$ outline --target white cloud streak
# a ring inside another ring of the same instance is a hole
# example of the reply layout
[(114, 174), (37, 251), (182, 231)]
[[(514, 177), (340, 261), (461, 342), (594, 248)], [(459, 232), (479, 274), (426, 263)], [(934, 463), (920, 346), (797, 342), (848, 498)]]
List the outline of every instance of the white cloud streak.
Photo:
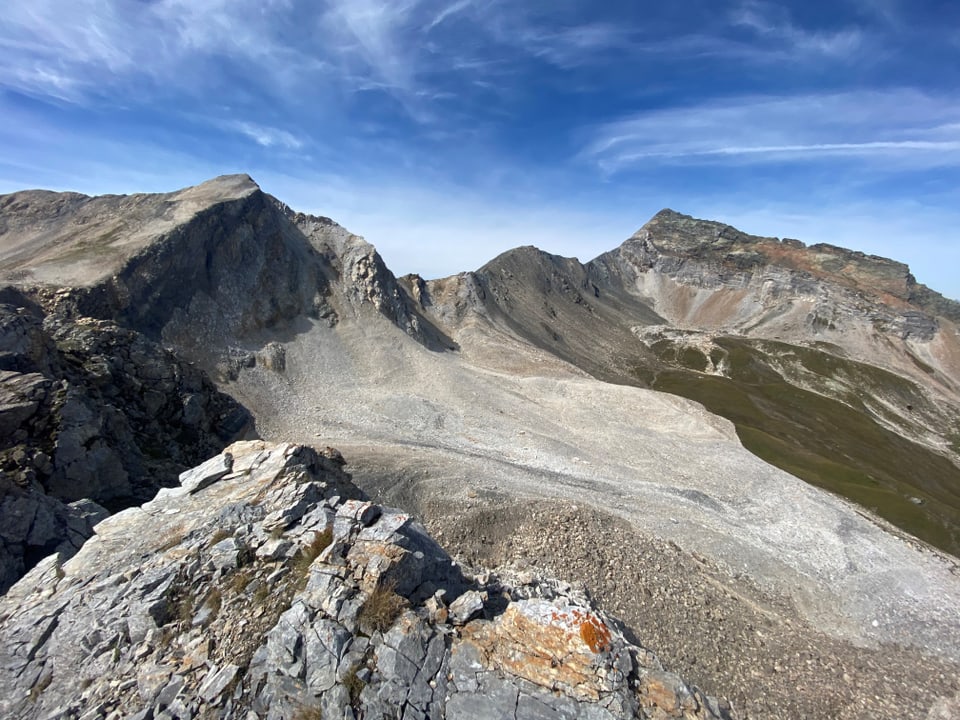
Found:
[(288, 131), (241, 121), (232, 124), (232, 128), (243, 135), (252, 139), (261, 146), (269, 148), (274, 147), (280, 147), (292, 150), (297, 150), (304, 147), (304, 142)]
[(451, 17), (465, 10), (473, 4), (473, 0), (461, 0), (441, 9), (425, 27), (425, 30), (429, 32)]
[(810, 31), (795, 24), (784, 6), (753, 0), (740, 6), (732, 13), (731, 20), (734, 25), (749, 28), (762, 38), (786, 45), (795, 54), (832, 56), (844, 59), (849, 57), (863, 45), (865, 39), (864, 32), (859, 28), (853, 27), (830, 31)]
[(773, 98), (751, 97), (687, 107), (656, 110), (597, 127), (581, 156), (596, 163), (603, 171), (613, 173), (653, 159), (665, 162), (740, 162), (799, 161), (825, 157), (896, 158), (923, 166), (960, 165), (960, 106), (951, 98), (935, 98), (910, 90), (879, 92), (860, 92)]
[(146, 78), (160, 85), (174, 84), (183, 89), (203, 92), (201, 79), (213, 59), (257, 63), (273, 82), (284, 76), (283, 67), (295, 61), (305, 74), (318, 67), (295, 48), (284, 43), (274, 22), (283, 15), (273, 13), (289, 4), (284, 0), (212, 0), (204, 3), (184, 0), (158, 0), (148, 3), (131, 3), (118, 0), (33, 0), (28, 3), (11, 3), (4, 10), (4, 20), (0, 27), (0, 85), (42, 98), (48, 94), (80, 104), (109, 92), (121, 92), (131, 84), (143, 95), (142, 81)]

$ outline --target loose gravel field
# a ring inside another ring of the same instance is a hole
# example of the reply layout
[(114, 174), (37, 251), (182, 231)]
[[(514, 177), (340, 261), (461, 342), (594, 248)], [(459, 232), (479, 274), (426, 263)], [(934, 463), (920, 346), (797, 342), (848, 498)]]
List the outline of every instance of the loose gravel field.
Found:
[(727, 696), (747, 718), (952, 718), (960, 701), (960, 578), (955, 560), (900, 536), (859, 509), (766, 464), (742, 449), (730, 423), (681, 398), (600, 382), (525, 344), (479, 332), (458, 354), (429, 352), (384, 324), (343, 322), (334, 329), (313, 325), (287, 341), (285, 373), (254, 368), (226, 387), (255, 412), (262, 435), (339, 447), (360, 485), (382, 500), (417, 513), (463, 563), (512, 564), (582, 582), (672, 668), (710, 692)]

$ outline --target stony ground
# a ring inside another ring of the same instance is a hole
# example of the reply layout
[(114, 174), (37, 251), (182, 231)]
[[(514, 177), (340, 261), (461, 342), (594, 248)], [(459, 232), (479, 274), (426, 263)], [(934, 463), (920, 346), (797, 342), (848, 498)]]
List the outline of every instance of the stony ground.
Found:
[(359, 485), (383, 502), (419, 514), (444, 545), (467, 561), (492, 565), (512, 561), (582, 582), (604, 606), (627, 622), (641, 643), (660, 653), (668, 667), (732, 702), (746, 718), (875, 718), (937, 720), (960, 717), (960, 618), (955, 610), (960, 592), (954, 561), (897, 538), (847, 504), (770, 467), (743, 450), (729, 425), (677, 398), (591, 381), (520, 344), (486, 338), (464, 346), (461, 357), (439, 356), (413, 346), (404, 337), (377, 334), (371, 326), (343, 322), (334, 330), (309, 329), (288, 345), (284, 374), (247, 370), (227, 389), (255, 411), (263, 436), (339, 447)]
[[(666, 666), (712, 694), (730, 699), (741, 719), (835, 718), (839, 719), (937, 720), (960, 717), (960, 666), (910, 649), (893, 646), (863, 648), (825, 634), (808, 624), (788, 601), (764, 594), (745, 577), (734, 577), (700, 555), (685, 553), (676, 544), (640, 534), (619, 518), (567, 502), (518, 502), (480, 492), (451, 509), (447, 500), (426, 499), (419, 503), (414, 496), (400, 493), (408, 503), (415, 503), (427, 526), (444, 546), (467, 565), (510, 565), (549, 573), (571, 582), (581, 582), (603, 608), (625, 621), (638, 640), (658, 654)], [(397, 488), (383, 486), (379, 493), (396, 497)]]
[(0, 600), (0, 716), (11, 719), (156, 720), (307, 720), (387, 720), (736, 720), (726, 703), (707, 696), (664, 669), (654, 654), (625, 638), (619, 622), (591, 604), (581, 588), (529, 572), (465, 573), (409, 514), (365, 501), (341, 470), (342, 458), (334, 452), (319, 454), (307, 447), (252, 441), (232, 444), (224, 453), (183, 474), (180, 487), (162, 490), (152, 502), (111, 516), (97, 526), (97, 534), (68, 562), (49, 556)]

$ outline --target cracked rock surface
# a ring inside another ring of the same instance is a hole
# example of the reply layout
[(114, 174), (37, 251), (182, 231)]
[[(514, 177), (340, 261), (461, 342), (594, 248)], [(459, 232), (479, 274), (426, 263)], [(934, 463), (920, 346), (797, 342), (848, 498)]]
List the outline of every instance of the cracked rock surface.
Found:
[(250, 413), (216, 388), (202, 370), (184, 361), (140, 333), (119, 326), (113, 322), (48, 312), (19, 292), (8, 288), (0, 290), (0, 518), (0, 592), (4, 591), (26, 571), (51, 552), (71, 553), (93, 532), (88, 516), (98, 520), (103, 513), (147, 501), (159, 487), (174, 484), (181, 471), (219, 451), (250, 424)]
[(56, 554), (42, 561), (0, 601), (0, 715), (7, 718), (280, 718), (321, 716), (325, 718), (449, 718), (537, 720), (544, 718), (734, 718), (733, 708), (666, 672), (652, 652), (626, 639), (624, 626), (591, 603), (585, 591), (561, 581), (508, 570), (466, 574), (409, 514), (368, 502), (343, 470), (340, 454), (299, 445), (244, 441), (182, 476), (181, 487), (160, 490), (155, 500), (104, 519), (79, 553), (64, 562)]

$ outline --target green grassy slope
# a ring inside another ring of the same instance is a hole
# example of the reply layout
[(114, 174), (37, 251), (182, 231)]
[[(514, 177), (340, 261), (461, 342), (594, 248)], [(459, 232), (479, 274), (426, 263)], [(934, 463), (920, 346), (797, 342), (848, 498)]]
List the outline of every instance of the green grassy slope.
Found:
[[(815, 485), (847, 497), (920, 538), (955, 555), (960, 555), (960, 470), (946, 458), (880, 425), (860, 400), (881, 392), (900, 396), (900, 401), (923, 397), (909, 381), (882, 370), (816, 350), (737, 338), (720, 338), (716, 343), (725, 359), (727, 376), (706, 375), (689, 368), (701, 364), (685, 349), (686, 358), (673, 354), (682, 361), (652, 374), (648, 368), (638, 368), (638, 375), (652, 379), (652, 388), (699, 401), (713, 412), (732, 420), (745, 447), (763, 459)], [(782, 365), (785, 350), (806, 372), (815, 372), (826, 380), (841, 374), (861, 388), (862, 396), (839, 390), (842, 400), (790, 384), (773, 365)], [(659, 356), (669, 359), (669, 349), (661, 343), (657, 348)]]

